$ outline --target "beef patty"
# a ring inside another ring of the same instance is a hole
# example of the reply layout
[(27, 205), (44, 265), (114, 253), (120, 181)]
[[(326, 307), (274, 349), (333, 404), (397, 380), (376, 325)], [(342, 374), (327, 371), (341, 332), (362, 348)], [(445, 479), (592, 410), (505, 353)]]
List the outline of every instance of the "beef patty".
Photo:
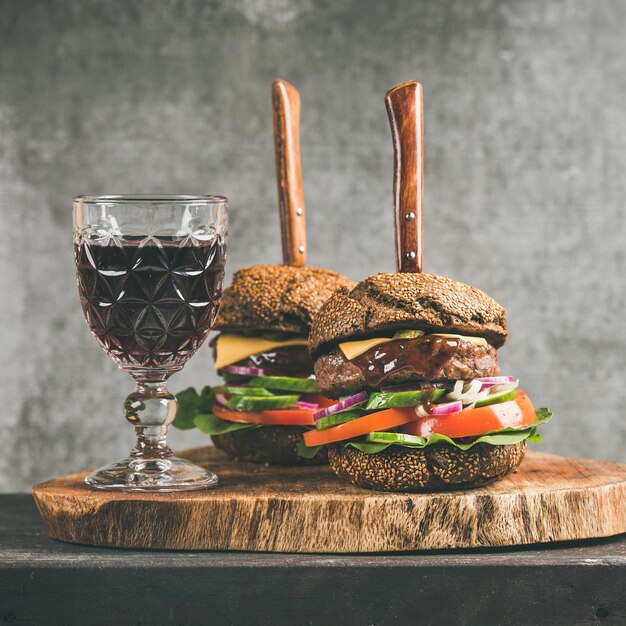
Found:
[(471, 342), (461, 339), (443, 338), (430, 335), (411, 340), (399, 339), (376, 346), (351, 361), (346, 358), (339, 348), (318, 358), (314, 365), (318, 388), (320, 392), (332, 398), (355, 393), (367, 388), (375, 388), (383, 384), (393, 384), (411, 381), (434, 381), (467, 380), (479, 377), (500, 375), (496, 349), (490, 345), (478, 346)]

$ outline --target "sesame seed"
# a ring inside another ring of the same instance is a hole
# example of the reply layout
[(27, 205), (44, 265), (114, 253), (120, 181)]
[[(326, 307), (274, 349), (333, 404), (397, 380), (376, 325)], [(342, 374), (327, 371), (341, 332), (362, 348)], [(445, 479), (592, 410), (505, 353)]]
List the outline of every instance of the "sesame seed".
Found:
[(354, 282), (338, 273), (326, 269), (306, 267), (296, 267), (281, 265), (255, 265), (235, 273), (231, 286), (224, 290), (220, 312), (214, 328), (218, 330), (245, 330), (278, 331), (302, 334), (308, 334), (312, 317), (337, 288), (354, 286)]
[(304, 459), (298, 456), (297, 452), (298, 446), (306, 429), (298, 426), (265, 426), (258, 429), (243, 430), (212, 436), (212, 440), (215, 446), (236, 460), (271, 465), (291, 466), (296, 465), (317, 465), (327, 463), (327, 456), (325, 450), (320, 450), (313, 459)]

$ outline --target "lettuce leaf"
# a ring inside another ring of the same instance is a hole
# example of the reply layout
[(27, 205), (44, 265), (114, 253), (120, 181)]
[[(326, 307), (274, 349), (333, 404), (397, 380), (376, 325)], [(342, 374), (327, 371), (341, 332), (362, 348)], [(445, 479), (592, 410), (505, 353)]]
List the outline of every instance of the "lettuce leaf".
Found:
[(210, 413), (215, 402), (215, 393), (211, 386), (205, 386), (200, 393), (200, 400), (197, 406), (197, 413)]
[(304, 459), (310, 459), (314, 458), (317, 454), (324, 446), (321, 445), (317, 446), (307, 447), (305, 444), (303, 438), (299, 442), (297, 450), (297, 456)]
[(416, 449), (422, 449), (428, 446), (443, 442), (465, 451), (470, 449), (478, 443), (486, 443), (490, 445), (506, 445), (515, 444), (525, 440), (537, 443), (542, 443), (541, 436), (536, 432), (537, 427), (549, 421), (553, 413), (547, 408), (541, 408), (536, 411), (536, 420), (531, 425), (520, 428), (507, 428), (487, 433), (467, 443), (462, 443), (440, 434), (433, 434), (426, 438), (422, 437), (420, 443), (382, 443), (351, 441), (347, 444), (365, 453), (372, 454), (380, 452), (393, 445)]
[(194, 425), (203, 433), (209, 435), (220, 435), (241, 430), (259, 428), (261, 425), (254, 424), (234, 422), (223, 420), (211, 413), (205, 414), (196, 414), (194, 421)]
[(178, 403), (177, 411), (173, 426), (182, 430), (187, 430), (195, 427), (194, 420), (197, 413), (197, 408), (200, 402), (200, 397), (194, 388), (188, 388), (178, 393), (176, 396)]
[(211, 412), (215, 399), (215, 394), (210, 386), (204, 386), (199, 395), (194, 388), (188, 388), (175, 395), (178, 403), (178, 407), (173, 426), (182, 430), (187, 430), (195, 427), (195, 419), (198, 414), (207, 414)]

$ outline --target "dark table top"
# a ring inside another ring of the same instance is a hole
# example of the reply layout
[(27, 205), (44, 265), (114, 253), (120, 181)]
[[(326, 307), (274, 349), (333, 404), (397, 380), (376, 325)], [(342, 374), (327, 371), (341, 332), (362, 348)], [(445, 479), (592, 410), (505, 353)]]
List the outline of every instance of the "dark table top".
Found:
[(518, 548), (365, 555), (310, 555), (214, 552), (133, 551), (66, 544), (48, 538), (30, 495), (6, 495), (0, 497), (0, 624), (258, 624), (577, 624), (626, 624), (626, 537)]

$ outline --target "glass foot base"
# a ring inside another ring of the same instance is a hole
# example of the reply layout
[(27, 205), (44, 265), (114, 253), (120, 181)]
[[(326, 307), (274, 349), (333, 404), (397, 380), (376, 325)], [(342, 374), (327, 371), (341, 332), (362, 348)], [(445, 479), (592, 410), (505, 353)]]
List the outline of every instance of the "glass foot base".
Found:
[(123, 459), (100, 468), (88, 475), (85, 479), (85, 483), (90, 487), (104, 490), (157, 492), (172, 492), (204, 489), (216, 487), (218, 482), (217, 475), (189, 461), (176, 457), (170, 457), (165, 459), (155, 459), (151, 460), (131, 458)]

